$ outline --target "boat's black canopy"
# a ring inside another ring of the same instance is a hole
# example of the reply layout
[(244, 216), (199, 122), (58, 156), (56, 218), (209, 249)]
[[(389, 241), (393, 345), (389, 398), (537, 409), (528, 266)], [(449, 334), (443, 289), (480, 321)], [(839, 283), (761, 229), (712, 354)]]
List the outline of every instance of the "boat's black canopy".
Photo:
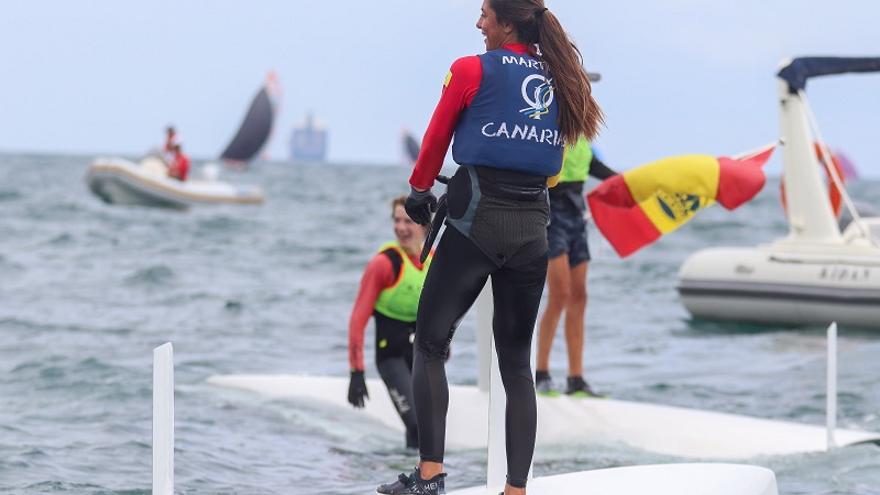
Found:
[(800, 90), (805, 89), (807, 80), (812, 77), (846, 73), (871, 72), (880, 72), (880, 57), (801, 57), (793, 59), (790, 64), (780, 70), (777, 76), (784, 80), (788, 83), (790, 93), (795, 94)]

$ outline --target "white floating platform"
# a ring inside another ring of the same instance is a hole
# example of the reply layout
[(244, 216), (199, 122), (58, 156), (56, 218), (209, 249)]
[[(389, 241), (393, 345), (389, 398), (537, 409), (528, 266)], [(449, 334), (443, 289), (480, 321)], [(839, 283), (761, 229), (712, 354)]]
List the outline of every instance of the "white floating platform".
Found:
[[(667, 464), (616, 468), (588, 471), (538, 478), (529, 481), (528, 493), (532, 495), (778, 495), (775, 474), (770, 470), (762, 467), (728, 464)], [(448, 495), (497, 495), (500, 488), (480, 486), (462, 490), (451, 491)]]
[[(827, 431), (824, 427), (682, 408), (606, 399), (598, 399), (538, 396), (538, 445), (563, 445), (595, 443), (621, 443), (646, 451), (685, 458), (734, 460), (758, 457), (825, 451), (827, 447)], [(403, 432), (403, 425), (393, 407), (383, 383), (377, 379), (367, 380), (371, 394), (364, 409), (356, 411), (347, 403), (348, 378), (342, 377), (324, 377), (293, 375), (217, 375), (207, 379), (210, 384), (255, 392), (269, 398), (293, 399), (328, 404), (366, 414), (393, 429)], [(450, 408), (447, 421), (447, 445), (452, 448), (484, 448), (487, 444), (488, 426), (487, 422), (488, 394), (479, 391), (477, 387), (450, 385)], [(864, 443), (880, 443), (880, 433), (837, 429), (835, 433), (836, 445), (843, 446)]]

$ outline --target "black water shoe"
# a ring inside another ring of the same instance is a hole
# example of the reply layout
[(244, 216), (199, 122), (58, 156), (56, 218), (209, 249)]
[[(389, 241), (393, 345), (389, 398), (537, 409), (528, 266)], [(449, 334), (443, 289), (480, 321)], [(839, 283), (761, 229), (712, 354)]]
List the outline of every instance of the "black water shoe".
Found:
[(588, 383), (580, 376), (571, 376), (567, 378), (567, 383), (566, 394), (575, 397), (582, 397), (603, 398), (604, 396), (593, 391)]
[(555, 397), (560, 395), (559, 392), (554, 389), (551, 377), (547, 371), (536, 371), (535, 384), (535, 388), (537, 393), (544, 396)]
[(402, 473), (398, 476), (398, 480), (392, 483), (380, 485), (375, 492), (381, 495), (443, 495), (446, 493), (445, 486), (446, 473), (441, 473), (428, 480), (422, 480), (418, 466), (410, 475)]

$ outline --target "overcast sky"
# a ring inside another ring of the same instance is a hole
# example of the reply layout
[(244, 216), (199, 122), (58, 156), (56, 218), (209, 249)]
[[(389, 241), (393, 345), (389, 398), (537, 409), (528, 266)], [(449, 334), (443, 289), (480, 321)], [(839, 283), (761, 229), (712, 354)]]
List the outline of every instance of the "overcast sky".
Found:
[[(436, 103), (444, 75), (454, 58), (483, 51), (482, 37), (475, 27), (481, 0), (300, 1), (152, 0), (147, 2), (32, 0), (4, 3), (0, 21), (0, 151), (76, 152), (85, 154), (140, 153), (161, 142), (164, 125), (176, 124), (190, 153), (201, 158), (216, 157), (234, 133), (252, 97), (271, 68), (278, 73), (284, 96), (268, 155), (274, 160), (287, 159), (290, 129), (311, 109), (330, 130), (329, 158), (334, 161), (379, 163), (400, 161), (400, 131), (404, 126), (422, 135)], [(610, 166), (623, 169), (664, 156), (683, 153), (733, 154), (776, 139), (778, 130), (775, 74), (779, 60), (796, 55), (880, 55), (880, 0), (740, 0), (736, 2), (713, 0), (546, 0), (583, 52), (587, 68), (604, 76), (593, 88), (607, 116), (607, 125), (597, 143)], [(864, 174), (880, 177), (880, 75), (829, 77), (811, 82), (807, 90), (826, 139), (846, 152)]]

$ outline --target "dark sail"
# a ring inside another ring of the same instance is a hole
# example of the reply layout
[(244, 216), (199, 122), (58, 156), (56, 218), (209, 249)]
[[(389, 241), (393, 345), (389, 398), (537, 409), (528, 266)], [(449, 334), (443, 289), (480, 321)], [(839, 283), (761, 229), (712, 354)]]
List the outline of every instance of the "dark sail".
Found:
[(404, 155), (411, 165), (415, 163), (418, 157), (420, 150), (420, 145), (416, 139), (412, 134), (408, 132), (404, 132), (403, 141)]
[(226, 161), (247, 163), (256, 157), (267, 141), (271, 132), (274, 116), (274, 106), (267, 87), (263, 87), (256, 95), (238, 131), (220, 157)]

